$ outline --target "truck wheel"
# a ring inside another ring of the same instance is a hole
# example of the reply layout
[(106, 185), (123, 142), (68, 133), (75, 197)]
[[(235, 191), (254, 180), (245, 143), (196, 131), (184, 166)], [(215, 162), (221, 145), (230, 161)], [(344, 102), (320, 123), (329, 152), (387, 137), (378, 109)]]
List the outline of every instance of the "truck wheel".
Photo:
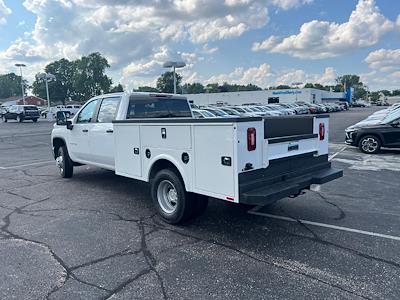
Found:
[(59, 169), (60, 175), (64, 178), (68, 178), (72, 177), (73, 173), (73, 163), (69, 156), (66, 146), (60, 146), (57, 151), (56, 164)]
[(31, 120), (34, 122), (35, 123), (39, 120), (35, 118)]
[(209, 198), (208, 196), (197, 194), (192, 194), (192, 196), (191, 198), (193, 202), (193, 209), (192, 213), (191, 218), (196, 218), (202, 215), (205, 211), (207, 209)]
[(178, 224), (190, 218), (192, 211), (192, 203), (189, 198), (188, 194), (185, 189), (183, 182), (175, 172), (169, 169), (165, 169), (158, 172), (151, 184), (151, 194), (153, 202), (162, 218), (168, 223), (173, 224)]
[(381, 147), (381, 143), (379, 139), (375, 136), (371, 135), (367, 135), (367, 136), (362, 137), (359, 142), (359, 149), (363, 152), (369, 154), (373, 154), (378, 153)]

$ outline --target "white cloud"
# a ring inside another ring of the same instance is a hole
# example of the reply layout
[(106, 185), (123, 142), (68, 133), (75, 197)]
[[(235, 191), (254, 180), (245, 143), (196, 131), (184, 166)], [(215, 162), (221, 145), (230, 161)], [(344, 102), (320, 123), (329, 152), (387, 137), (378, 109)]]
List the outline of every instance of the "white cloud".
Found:
[(377, 71), (378, 70), (373, 70), (373, 71), (366, 73), (360, 74), (361, 81), (368, 86), (371, 91), (378, 90), (386, 89), (389, 90), (399, 89), (400, 83), (400, 72), (385, 73)]
[(320, 59), (338, 56), (344, 53), (349, 52), (357, 48), (361, 48), (374, 45), (386, 34), (394, 29), (394, 23), (381, 14), (379, 9), (375, 4), (375, 0), (359, 0), (358, 4), (347, 22), (340, 24), (332, 22), (314, 20), (303, 24), (298, 34), (283, 38), (272, 36), (260, 43), (253, 44), (253, 51), (267, 50), (273, 53), (284, 53), (296, 57), (308, 59)]
[(379, 49), (368, 54), (365, 61), (369, 66), (372, 69), (378, 70), (384, 72), (392, 71), (400, 69), (400, 49)]
[(5, 24), (6, 22), (6, 17), (12, 13), (11, 9), (6, 6), (3, 0), (0, 0), (0, 25)]
[(269, 64), (264, 63), (256, 67), (252, 67), (247, 69), (240, 67), (235, 68), (232, 72), (213, 76), (204, 81), (206, 83), (217, 83), (222, 84), (225, 82), (236, 84), (241, 84), (246, 85), (252, 83), (264, 88), (271, 86), (284, 85), (291, 85), (296, 82), (300, 82), (305, 83), (309, 82), (314, 83), (319, 83), (325, 85), (333, 85), (337, 76), (336, 72), (333, 67), (328, 67), (325, 69), (323, 74), (308, 74), (302, 69), (281, 70), (278, 72), (272, 72)]
[(234, 84), (243, 84), (245, 85), (250, 83), (258, 85), (262, 87), (265, 87), (269, 85), (271, 81), (273, 75), (270, 70), (271, 66), (265, 63), (253, 68), (245, 69), (243, 67), (239, 67), (230, 73), (226, 74), (221, 74), (213, 76), (206, 80), (205, 83), (217, 83), (222, 84), (226, 82)]
[(272, 0), (272, 2), (274, 5), (279, 7), (285, 10), (289, 10), (287, 9), (298, 7), (305, 4), (309, 4), (313, 2), (313, 0)]

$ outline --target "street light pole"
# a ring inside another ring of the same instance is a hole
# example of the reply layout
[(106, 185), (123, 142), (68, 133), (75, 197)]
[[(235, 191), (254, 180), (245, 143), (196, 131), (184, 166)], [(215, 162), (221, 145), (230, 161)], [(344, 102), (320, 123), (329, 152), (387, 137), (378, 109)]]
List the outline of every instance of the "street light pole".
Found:
[(173, 67), (173, 72), (174, 86), (174, 94), (176, 94), (176, 79), (175, 64)]
[(48, 112), (50, 112), (50, 101), (48, 85), (48, 80), (56, 80), (56, 78), (53, 74), (47, 73), (41, 73), (37, 76), (40, 78), (44, 80), (45, 82), (46, 90), (47, 100)]
[(168, 61), (163, 64), (164, 69), (165, 68), (173, 68), (173, 81), (174, 89), (174, 93), (175, 95), (177, 91), (176, 82), (176, 68), (182, 68), (186, 66), (185, 62), (179, 61)]
[(21, 84), (21, 88), (23, 101), (23, 105), (25, 105), (25, 97), (24, 86), (22, 72), (22, 67), (26, 67), (26, 65), (21, 63), (17, 63), (19, 64), (15, 64), (15, 66), (20, 68)]

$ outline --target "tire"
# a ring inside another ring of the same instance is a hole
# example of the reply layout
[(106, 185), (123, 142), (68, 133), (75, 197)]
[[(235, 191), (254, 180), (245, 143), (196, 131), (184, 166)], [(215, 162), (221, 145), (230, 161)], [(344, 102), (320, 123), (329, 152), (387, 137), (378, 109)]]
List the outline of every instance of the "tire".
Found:
[(23, 117), (22, 119), (20, 115), (18, 115), (16, 119), (17, 121), (21, 123), (22, 121), (23, 123)]
[(191, 194), (191, 198), (193, 202), (193, 208), (191, 216), (191, 218), (196, 218), (200, 216), (204, 213), (208, 206), (209, 198), (208, 196), (197, 194)]
[(381, 147), (381, 142), (379, 138), (375, 136), (371, 135), (366, 135), (361, 138), (359, 142), (359, 148), (363, 153), (370, 154), (375, 154), (379, 152)]
[(36, 118), (32, 119), (33, 122), (35, 123), (39, 120)]
[(171, 169), (163, 169), (158, 172), (152, 181), (150, 189), (153, 202), (159, 214), (164, 221), (171, 224), (178, 224), (187, 220), (191, 217), (193, 209), (192, 202), (185, 188), (181, 178)]
[(73, 163), (69, 156), (66, 146), (61, 146), (57, 149), (56, 166), (58, 167), (60, 174), (62, 178), (71, 178), (73, 174)]

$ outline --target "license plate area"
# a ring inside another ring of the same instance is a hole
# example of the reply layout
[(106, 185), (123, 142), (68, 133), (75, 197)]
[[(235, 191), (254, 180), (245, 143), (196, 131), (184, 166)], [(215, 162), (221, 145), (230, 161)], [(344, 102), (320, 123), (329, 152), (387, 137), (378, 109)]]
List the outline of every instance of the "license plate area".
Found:
[(290, 143), (288, 146), (288, 151), (295, 151), (299, 150), (299, 144), (297, 143)]

